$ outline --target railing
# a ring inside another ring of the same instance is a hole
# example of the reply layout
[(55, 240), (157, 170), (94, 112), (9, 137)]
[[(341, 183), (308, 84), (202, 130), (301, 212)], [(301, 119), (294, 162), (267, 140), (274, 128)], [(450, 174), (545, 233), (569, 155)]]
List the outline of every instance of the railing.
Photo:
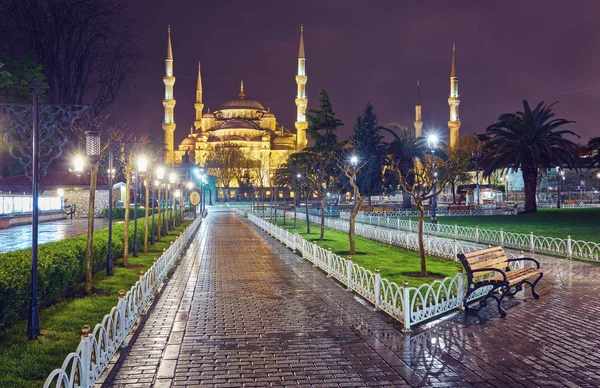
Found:
[[(505, 247), (528, 251), (532, 253), (545, 253), (549, 254), (589, 260), (600, 261), (600, 243), (577, 240), (573, 240), (570, 236), (566, 239), (538, 236), (532, 232), (528, 234), (505, 232), (502, 228), (498, 231), (493, 230), (452, 225), (425, 223), (423, 229), (426, 234), (484, 244), (499, 245)], [(359, 213), (355, 220), (360, 223), (381, 226), (387, 228), (413, 232), (417, 230), (418, 222), (381, 215), (374, 215)]]
[(88, 326), (84, 326), (80, 343), (76, 351), (69, 354), (65, 359), (61, 367), (55, 370), (49, 375), (44, 384), (44, 388), (51, 387), (57, 388), (66, 387), (70, 388), (75, 387), (87, 388), (93, 386), (119, 348), (123, 346), (128, 335), (134, 327), (140, 315), (144, 312), (151, 302), (154, 294), (158, 291), (162, 282), (183, 250), (194, 235), (201, 223), (201, 217), (198, 217), (172, 244), (154, 263), (148, 272), (140, 271), (140, 278), (127, 293), (120, 291), (118, 305), (112, 308), (109, 314), (105, 315), (101, 323), (97, 324), (90, 336)]
[[(405, 332), (409, 332), (416, 325), (455, 310), (461, 308), (466, 289), (466, 282), (463, 277), (461, 267), (457, 275), (449, 277), (416, 287), (409, 287), (407, 282), (401, 285), (382, 277), (378, 269), (374, 272), (352, 262), (350, 258), (344, 258), (309, 242), (297, 234), (293, 234), (273, 224), (267, 220), (255, 216), (249, 212), (248, 220), (291, 249), (300, 252), (303, 258), (309, 261), (327, 273), (328, 277), (332, 277), (347, 287), (347, 290), (356, 292), (375, 306), (375, 310), (381, 310), (402, 323)], [(477, 300), (489, 290), (488, 286), (478, 290), (470, 296), (469, 301)], [(341, 225), (343, 220), (330, 220), (329, 224)], [(519, 268), (523, 266), (523, 262), (516, 262), (513, 268)], [(452, 248), (442, 250), (446, 252), (457, 248), (455, 243)], [(398, 232), (387, 230), (386, 237), (389, 233), (398, 234)], [(464, 246), (465, 250), (478, 247)], [(383, 228), (369, 227), (365, 229), (381, 229)], [(361, 235), (363, 228), (355, 234)], [(407, 237), (411, 242), (412, 238)]]
[[(510, 205), (510, 206), (489, 208), (491, 207), (469, 207), (468, 209), (460, 210), (449, 210), (445, 208), (436, 208), (436, 217), (453, 216), (479, 216), (502, 215), (517, 215), (518, 209), (518, 205)], [(415, 210), (407, 209), (405, 210), (398, 210), (391, 212), (359, 212), (359, 215), (378, 217), (419, 217), (419, 211)], [(348, 211), (340, 211), (340, 217), (348, 220), (350, 212)], [(431, 210), (425, 210), (424, 215), (429, 218), (432, 214)]]
[[(600, 203), (561, 203), (561, 208), (600, 208)], [(552, 202), (538, 202), (537, 207), (542, 208), (556, 208), (557, 206), (556, 200)]]

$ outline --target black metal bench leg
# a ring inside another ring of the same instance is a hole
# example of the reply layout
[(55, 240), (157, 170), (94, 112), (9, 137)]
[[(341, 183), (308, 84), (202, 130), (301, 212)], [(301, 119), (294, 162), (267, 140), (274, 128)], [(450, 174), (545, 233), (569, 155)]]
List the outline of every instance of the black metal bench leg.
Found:
[(502, 295), (498, 298), (497, 299), (498, 311), (501, 316), (502, 317), (506, 317), (507, 313), (502, 307), (502, 301), (506, 295), (510, 294), (510, 286), (503, 286), (502, 289)]
[(541, 273), (537, 279), (532, 283), (526, 282), (530, 284), (531, 288), (532, 295), (534, 298), (535, 299), (539, 299), (540, 297), (540, 295), (535, 291), (535, 287), (536, 285), (543, 276), (543, 273)]

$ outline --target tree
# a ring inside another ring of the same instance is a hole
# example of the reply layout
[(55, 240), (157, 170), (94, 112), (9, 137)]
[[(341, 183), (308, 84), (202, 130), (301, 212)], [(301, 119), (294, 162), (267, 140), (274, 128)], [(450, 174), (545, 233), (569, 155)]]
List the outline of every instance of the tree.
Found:
[[(392, 186), (399, 185), (401, 183), (398, 179), (399, 174), (404, 177), (408, 185), (412, 185), (413, 176), (411, 172), (415, 169), (415, 160), (422, 158), (424, 154), (424, 147), (425, 137), (415, 139), (410, 129), (402, 126), (397, 126), (397, 132), (390, 128), (383, 128), (381, 129), (389, 133), (394, 137), (391, 141), (387, 143), (385, 149), (388, 156), (388, 168), (389, 166), (389, 161), (393, 161), (395, 171), (390, 170), (386, 175), (388, 179), (388, 185)], [(403, 190), (403, 208), (411, 208), (411, 194)]]
[[(345, 176), (349, 179), (349, 183), (353, 189), (355, 200), (354, 208), (351, 211), (349, 219), (349, 230), (348, 234), (349, 238), (349, 254), (356, 254), (355, 241), (355, 219), (363, 202), (360, 189), (357, 183), (357, 176), (360, 171), (369, 165), (370, 159), (364, 160), (363, 159), (362, 164), (358, 164), (359, 162), (358, 157), (354, 155), (352, 156), (349, 155), (341, 160), (346, 161), (340, 166), (343, 171)], [(357, 160), (352, 160), (353, 157)]]
[(130, 219), (129, 215), (130, 211), (131, 183), (131, 179), (135, 161), (135, 157), (137, 156), (139, 151), (143, 148), (147, 141), (146, 137), (137, 138), (130, 136), (130, 137), (118, 143), (117, 158), (118, 162), (122, 166), (126, 181), (125, 206), (124, 235), (123, 237), (124, 241), (123, 264), (126, 268), (128, 265), (129, 243), (129, 227)]
[(528, 102), (523, 99), (523, 110), (516, 113), (507, 113), (500, 116), (497, 122), (489, 126), (486, 130), (486, 137), (487, 141), (483, 149), (482, 163), (484, 176), (489, 177), (496, 170), (505, 171), (509, 169), (515, 170), (520, 169), (523, 175), (525, 198), (525, 212), (533, 212), (537, 211), (536, 196), (539, 169), (548, 169), (557, 166), (577, 168), (578, 164), (577, 144), (563, 137), (567, 135), (579, 136), (569, 130), (558, 130), (563, 126), (573, 122), (562, 119), (556, 119), (552, 109), (555, 104), (545, 105), (542, 101), (532, 110)]
[(596, 137), (589, 140), (587, 147), (587, 151), (590, 152), (591, 156), (589, 164), (589, 168), (595, 168), (600, 167), (600, 137)]
[(246, 165), (246, 157), (240, 146), (232, 143), (218, 144), (213, 151), (208, 156), (206, 163), (210, 175), (214, 175), (217, 179), (219, 184), (228, 190), (232, 182), (240, 176)]
[(368, 160), (367, 164), (363, 166), (356, 176), (356, 184), (360, 192), (364, 194), (368, 197), (369, 205), (371, 205), (371, 196), (381, 194), (383, 190), (383, 165), (385, 161), (385, 145), (383, 141), (384, 137), (381, 133), (382, 129), (378, 124), (378, 119), (374, 112), (372, 103), (368, 103), (362, 115), (357, 118), (354, 128), (354, 131), (350, 138), (350, 142), (356, 156), (362, 160)]
[[(304, 167), (306, 168), (305, 182), (311, 193), (315, 193), (320, 201), (321, 205), (321, 223), (320, 240), (324, 239), (326, 199), (328, 191), (339, 185), (342, 177), (342, 172), (337, 163), (341, 151), (345, 146), (345, 142), (338, 143), (336, 132), (338, 128), (343, 126), (343, 122), (336, 118), (327, 92), (324, 88), (320, 93), (319, 110), (309, 109), (307, 134), (315, 144), (303, 152)], [(307, 208), (308, 206), (308, 194), (307, 196)]]
[(39, 90), (40, 102), (45, 102), (48, 85), (45, 80), (45, 77), (42, 71), (42, 66), (29, 55), (24, 55), (19, 59), (14, 59), (5, 54), (0, 54), (0, 102), (11, 103), (24, 103), (31, 104), (34, 92), (32, 86), (34, 81), (38, 82)]
[(450, 178), (450, 182), (452, 189), (452, 199), (453, 203), (456, 203), (456, 185), (465, 184), (470, 182), (472, 178), (470, 172), (476, 168), (473, 165), (473, 158), (474, 152), (477, 146), (475, 140), (472, 136), (464, 137), (459, 137), (458, 147), (454, 151), (449, 151), (448, 156), (450, 163), (454, 166), (452, 175)]
[(307, 133), (314, 144), (311, 149), (316, 152), (324, 151), (328, 152), (337, 147), (338, 140), (336, 132), (338, 128), (343, 126), (343, 122), (335, 117), (331, 102), (327, 90), (323, 89), (320, 91), (319, 106), (317, 110), (309, 109), (308, 119), (309, 125), (307, 129)]
[(115, 101), (123, 85), (130, 81), (140, 73), (141, 65), (135, 37), (130, 28), (130, 2), (123, 0), (5, 0), (0, 7), (0, 24), (4, 44), (13, 52), (27, 52), (41, 65), (48, 84), (48, 98), (50, 103), (59, 104), (85, 104), (94, 106), (95, 114), (99, 114)]
[[(425, 152), (421, 152), (421, 156), (415, 159), (412, 169), (405, 171), (405, 163), (400, 154), (397, 159), (391, 154), (388, 167), (393, 174), (395, 174), (404, 192), (409, 194), (415, 202), (416, 208), (419, 212), (418, 225), (418, 239), (421, 271), (420, 272), (420, 277), (427, 277), (427, 269), (425, 251), (423, 237), (424, 211), (424, 203), (428, 200), (435, 198), (443, 191), (443, 187), (449, 182), (453, 174), (452, 167), (449, 163), (440, 158)], [(435, 163), (437, 174), (435, 179), (432, 173), (433, 162)]]

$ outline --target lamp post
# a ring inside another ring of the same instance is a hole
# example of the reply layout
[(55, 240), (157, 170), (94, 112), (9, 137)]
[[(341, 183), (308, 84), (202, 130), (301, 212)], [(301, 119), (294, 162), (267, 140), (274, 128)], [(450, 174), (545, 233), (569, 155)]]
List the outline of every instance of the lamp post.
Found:
[[(479, 174), (479, 151), (476, 145), (476, 148), (473, 153), (475, 161), (476, 177), (476, 201), (478, 207), (480, 204), (480, 195)], [(477, 141), (477, 136), (476, 139)]]
[(431, 203), (431, 207), (432, 213), (431, 222), (433, 225), (437, 224), (436, 213), (437, 202), (436, 187), (436, 177), (437, 173), (435, 170), (435, 152), (438, 145), (438, 139), (436, 135), (432, 135), (428, 137), (428, 144), (431, 154), (431, 169), (432, 177), (433, 195)]
[(93, 260), (93, 244), (94, 222), (95, 200), (95, 195), (97, 180), (97, 175), (98, 163), (100, 159), (100, 153), (101, 149), (100, 140), (100, 132), (94, 129), (95, 130), (86, 131), (86, 154), (91, 167), (90, 174), (89, 200), (88, 215), (88, 228), (86, 250), (86, 267), (85, 286), (84, 286), (86, 294), (91, 294), (92, 290)]
[(161, 186), (165, 175), (165, 171), (164, 167), (160, 166), (155, 169), (156, 179), (156, 188), (158, 191), (158, 209), (157, 232), (157, 239), (160, 239), (161, 233), (161, 219), (162, 215), (161, 194)]
[(176, 215), (176, 203), (174, 194), (176, 189), (175, 185), (177, 181), (177, 177), (175, 173), (171, 173), (169, 176), (169, 180), (171, 187), (173, 187), (171, 194), (173, 206), (170, 207), (170, 216), (172, 220), (172, 228), (170, 229), (174, 230), (176, 226), (175, 218), (173, 215), (174, 210)]
[(171, 227), (170, 219), (169, 218), (169, 194), (170, 184), (166, 183), (164, 184), (165, 194), (165, 202), (163, 219), (163, 223), (164, 227), (163, 230), (163, 234), (166, 236)]
[(147, 166), (147, 159), (143, 156), (139, 156), (137, 160), (135, 175), (134, 186), (134, 239), (133, 256), (138, 258), (139, 254), (137, 232), (137, 211), (139, 186), (140, 178), (145, 174)]
[(113, 156), (114, 148), (112, 143), (109, 144), (109, 166), (108, 170), (109, 190), (108, 197), (109, 195), (108, 212), (108, 244), (107, 261), (106, 276), (114, 276), (112, 242), (112, 223), (113, 219), (112, 215), (113, 207), (113, 180), (114, 180), (116, 171), (113, 166)]
[[(350, 160), (353, 171), (353, 182), (356, 186), (356, 170), (358, 162), (358, 157), (354, 155), (352, 156), (351, 156)], [(354, 192), (354, 205), (356, 208), (357, 200), (357, 194), (358, 193)]]
[[(17, 160), (25, 170), (32, 183), (32, 255), (31, 278), (31, 290), (28, 314), (27, 335), (28, 339), (36, 339), (40, 334), (38, 296), (38, 268), (39, 184), (40, 173), (44, 174), (48, 165), (62, 154), (62, 149), (68, 140), (68, 131), (73, 121), (81, 118), (85, 111), (93, 108), (85, 105), (53, 105), (39, 104), (39, 91), (43, 85), (39, 80), (35, 80), (30, 84), (34, 92), (32, 104), (0, 104), (0, 118), (7, 123), (3, 139), (9, 150), (10, 155)], [(40, 154), (44, 157), (44, 163), (40, 163)]]

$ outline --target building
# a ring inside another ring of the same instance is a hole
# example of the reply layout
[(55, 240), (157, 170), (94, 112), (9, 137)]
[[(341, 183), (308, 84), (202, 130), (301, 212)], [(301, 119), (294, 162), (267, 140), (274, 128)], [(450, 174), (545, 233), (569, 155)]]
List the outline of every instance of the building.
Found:
[[(295, 101), (297, 108), (297, 118), (295, 124), (295, 133), (278, 123), (275, 114), (256, 100), (246, 95), (242, 80), (238, 94), (224, 102), (216, 111), (204, 110), (201, 69), (199, 62), (197, 81), (195, 107), (195, 120), (187, 137), (176, 147), (174, 143), (174, 132), (176, 128), (174, 117), (174, 110), (176, 103), (173, 91), (175, 82), (170, 27), (168, 31), (167, 56), (165, 63), (166, 74), (163, 80), (165, 86), (164, 119), (162, 126), (164, 131), (165, 159), (166, 164), (180, 164), (188, 161), (204, 167), (212, 151), (225, 144), (234, 144), (240, 147), (247, 157), (259, 163), (265, 177), (271, 176), (277, 167), (286, 161), (290, 154), (303, 150), (306, 146), (306, 130), (308, 126), (306, 119), (307, 100), (305, 87), (307, 80), (305, 69), (305, 55), (303, 37), (303, 28), (301, 27), (298, 61), (298, 69), (296, 78), (297, 90)], [(235, 179), (230, 182), (218, 182), (219, 186), (237, 187)], [(264, 186), (269, 186), (269, 182), (263, 182)]]

